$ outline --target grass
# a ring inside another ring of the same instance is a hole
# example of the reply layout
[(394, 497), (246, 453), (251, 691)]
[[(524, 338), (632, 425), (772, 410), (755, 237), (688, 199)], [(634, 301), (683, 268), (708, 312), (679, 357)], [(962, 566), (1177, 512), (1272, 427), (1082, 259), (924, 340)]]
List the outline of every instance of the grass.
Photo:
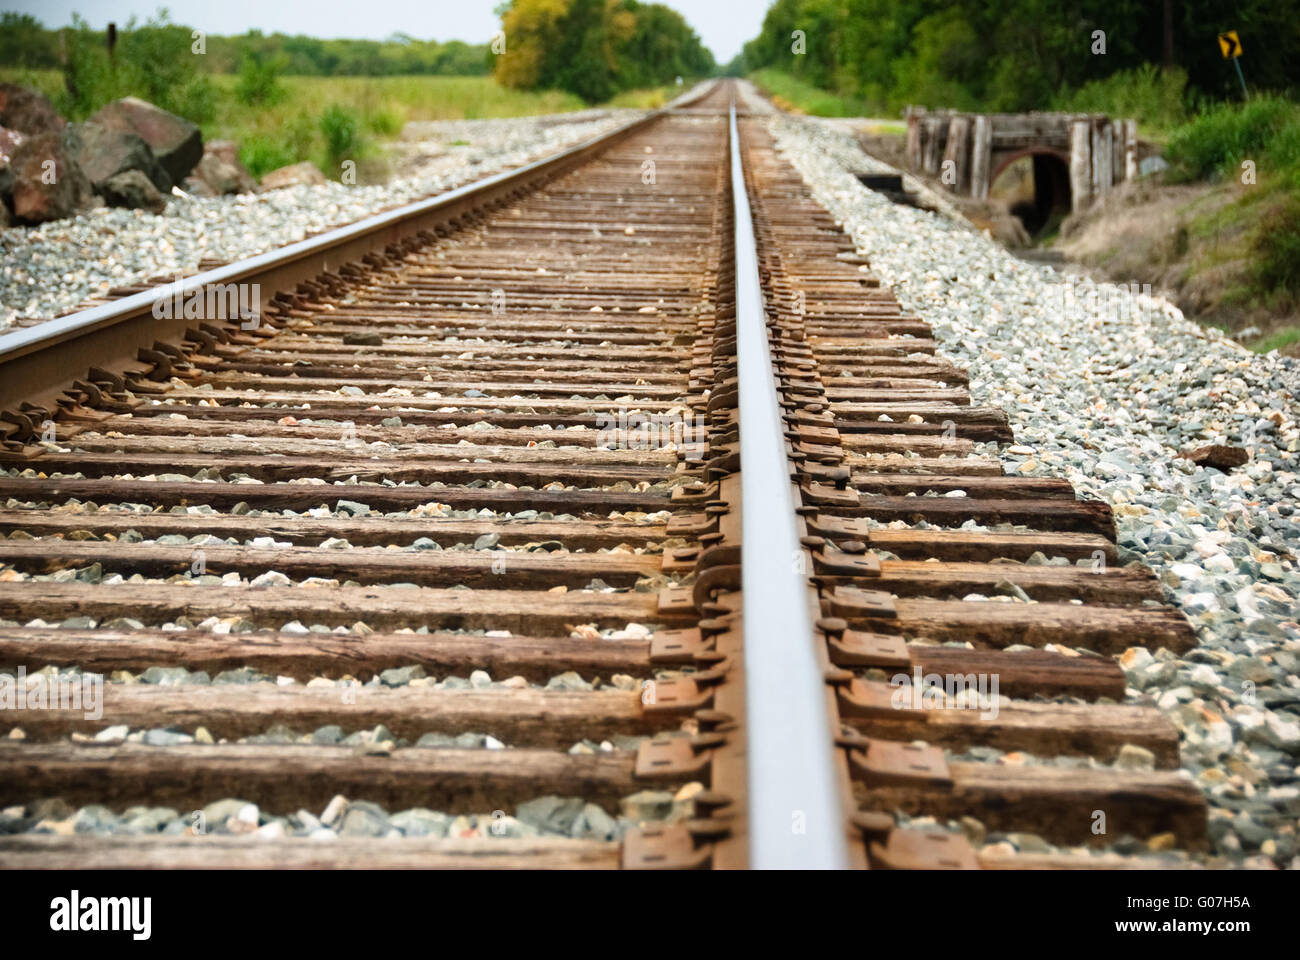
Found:
[[(272, 125), (297, 112), (307, 112), (317, 117), (332, 103), (361, 112), (364, 117), (390, 113), (389, 127), (395, 119), (398, 131), (406, 120), (437, 120), (506, 118), (581, 110), (587, 106), (579, 97), (560, 91), (520, 91), (502, 87), (489, 76), (450, 77), (438, 76), (333, 77), (280, 76), (278, 82), (285, 90), (278, 103), (258, 112)], [(239, 77), (230, 73), (210, 75), (219, 92), (217, 115), (211, 124), (214, 136), (226, 136), (240, 127), (249, 109), (234, 96)], [(60, 71), (0, 68), (0, 82), (13, 82), (33, 87), (56, 100), (64, 88)], [(670, 88), (660, 88), (654, 91), (630, 91), (621, 95), (613, 105), (632, 105), (637, 96), (648, 97)]]
[(502, 88), (491, 77), (315, 77), (289, 76), (278, 78), (284, 92), (277, 101), (260, 109), (247, 107), (234, 95), (238, 77), (220, 74), (214, 78), (220, 92), (215, 119), (204, 127), (205, 138), (232, 139), (241, 145), (241, 159), (256, 177), (287, 163), (311, 160), (330, 176), (338, 178), (342, 159), (355, 159), (364, 172), (375, 173), (376, 143), (395, 138), (407, 122), (518, 117), (583, 109), (586, 105), (576, 96), (558, 91), (526, 92)]
[(1273, 350), (1281, 350), (1300, 341), (1300, 328), (1291, 327), (1283, 330), (1277, 331), (1262, 339), (1251, 344), (1251, 349), (1260, 353), (1267, 353)]
[(36, 69), (0, 67), (0, 82), (9, 82), (37, 89), (53, 101), (57, 99), (64, 90), (63, 77), (61, 71), (50, 69)]
[(859, 98), (841, 95), (820, 89), (786, 72), (766, 67), (752, 73), (747, 78), (752, 82), (780, 108), (822, 117), (860, 117), (871, 115), (865, 102)]
[[(503, 88), (490, 77), (399, 76), (395, 77), (312, 77), (291, 76), (279, 78), (285, 89), (285, 98), (270, 110), (271, 119), (302, 111), (318, 116), (334, 104), (359, 114), (367, 126), (374, 126), (373, 118), (382, 117), (381, 124), (398, 129), (407, 121), (507, 118), (585, 109), (586, 104), (574, 95), (558, 91), (530, 92)], [(236, 124), (245, 108), (232, 98), (224, 98), (216, 123)], [(236, 77), (223, 75), (215, 78), (223, 92), (232, 93)]]
[[(1204, 111), (1192, 121), (1172, 131), (1165, 153), (1172, 166), (1166, 178), (1173, 182), (1204, 180), (1221, 183), (1239, 194), (1236, 202), (1191, 223), (1194, 230), (1214, 246), (1226, 246), (1225, 252), (1240, 259), (1242, 276), (1233, 291), (1232, 302), (1274, 313), (1292, 313), (1300, 301), (1300, 104), (1275, 96), (1262, 95), (1242, 104), (1223, 104)], [(1288, 330), (1264, 338), (1257, 350), (1289, 346), (1295, 339), (1272, 344)]]
[[(239, 75), (211, 75), (217, 91), (215, 113), (202, 127), (205, 140), (226, 139), (239, 143), (241, 160), (258, 178), (274, 168), (310, 159), (329, 176), (339, 178), (342, 160), (355, 159), (363, 172), (378, 175), (376, 144), (396, 137), (408, 121), (509, 118), (576, 111), (589, 106), (575, 95), (560, 91), (521, 91), (502, 87), (490, 76), (447, 77), (443, 76), (342, 77), (281, 76), (276, 79), (277, 95), (266, 103), (250, 107), (238, 98)], [(60, 71), (0, 69), (0, 80), (34, 87), (56, 100), (64, 87)], [(678, 94), (676, 85), (623, 92), (604, 106), (654, 109)]]
[(1167, 178), (1174, 182), (1221, 177), (1227, 178), (1241, 175), (1243, 161), (1255, 163), (1258, 178), (1268, 171), (1279, 173), (1291, 181), (1290, 185), (1300, 189), (1300, 105), (1280, 97), (1264, 95), (1242, 104), (1223, 104), (1207, 110), (1190, 122), (1172, 132), (1164, 155), (1172, 166)]
[(680, 87), (673, 85), (626, 91), (617, 95), (609, 101), (604, 106), (615, 108), (646, 109), (658, 109), (687, 90), (690, 85), (685, 83)]

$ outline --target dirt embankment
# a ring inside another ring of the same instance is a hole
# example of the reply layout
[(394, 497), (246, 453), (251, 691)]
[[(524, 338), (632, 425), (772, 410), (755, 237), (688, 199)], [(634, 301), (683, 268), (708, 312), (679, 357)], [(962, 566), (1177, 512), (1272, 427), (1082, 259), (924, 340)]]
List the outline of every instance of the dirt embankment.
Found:
[[(1274, 335), (1300, 327), (1300, 309), (1288, 297), (1276, 297), (1266, 304), (1251, 294), (1253, 266), (1251, 236), (1257, 218), (1248, 213), (1251, 187), (1236, 182), (1169, 184), (1157, 175), (1123, 183), (1091, 208), (1055, 221), (1035, 239), (1014, 214), (1018, 203), (1033, 195), (1032, 181), (1002, 179), (987, 202), (951, 197), (957, 209), (979, 229), (986, 230), (1004, 246), (1037, 259), (1059, 259), (1079, 266), (1093, 276), (1123, 284), (1146, 284), (1178, 305), (1188, 317), (1220, 328), (1248, 344), (1266, 344)], [(865, 152), (895, 166), (903, 165), (904, 141), (900, 136), (864, 133), (858, 138)], [(1300, 339), (1280, 347), (1284, 354), (1300, 356)], [(937, 190), (943, 186), (927, 180)]]
[[(1102, 202), (1066, 220), (1053, 247), (1096, 273), (1119, 282), (1149, 283), (1176, 303), (1188, 317), (1217, 326), (1247, 343), (1266, 343), (1272, 335), (1300, 326), (1300, 313), (1291, 298), (1279, 295), (1262, 302), (1252, 294), (1255, 265), (1252, 232), (1257, 223), (1246, 191), (1253, 188), (1231, 181), (1217, 183), (1165, 184), (1158, 176), (1120, 185)], [(1300, 340), (1281, 347), (1283, 353), (1300, 357)]]

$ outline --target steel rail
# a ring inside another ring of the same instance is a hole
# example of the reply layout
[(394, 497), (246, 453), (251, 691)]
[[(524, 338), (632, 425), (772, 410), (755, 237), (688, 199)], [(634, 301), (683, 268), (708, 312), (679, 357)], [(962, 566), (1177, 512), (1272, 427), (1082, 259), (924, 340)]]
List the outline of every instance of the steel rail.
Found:
[(27, 328), (0, 335), (0, 410), (16, 409), (23, 400), (53, 406), (64, 389), (94, 366), (116, 371), (138, 364), (137, 351), (159, 340), (177, 339), (188, 328), (215, 318), (159, 318), (152, 315), (155, 302), (211, 286), (242, 283), (259, 285), (259, 311), (269, 305), (275, 294), (294, 290), (297, 284), (388, 247), (422, 231), (439, 227), (489, 204), (534, 187), (586, 161), (593, 154), (678, 108), (707, 97), (722, 81), (688, 91), (660, 109), (555, 154), (430, 197), (329, 230), (308, 239), (113, 301)]
[(849, 863), (844, 816), (832, 751), (832, 730), (826, 704), (826, 681), (816, 655), (806, 576), (797, 534), (791, 476), (761, 287), (752, 218), (746, 190), (733, 92), (730, 110), (730, 157), (734, 223), (737, 355), (741, 442), (742, 564), (749, 848), (750, 866), (757, 869), (848, 869)]

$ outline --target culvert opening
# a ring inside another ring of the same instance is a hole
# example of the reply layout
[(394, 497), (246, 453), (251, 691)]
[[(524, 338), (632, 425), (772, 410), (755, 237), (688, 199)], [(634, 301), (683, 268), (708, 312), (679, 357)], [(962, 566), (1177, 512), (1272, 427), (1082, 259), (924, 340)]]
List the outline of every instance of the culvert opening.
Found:
[(990, 199), (1004, 203), (1011, 214), (1020, 219), (1027, 233), (1034, 239), (1054, 232), (1071, 210), (1069, 171), (1065, 162), (1053, 152), (1037, 152), (1020, 156), (1003, 166), (996, 175), (990, 188)]

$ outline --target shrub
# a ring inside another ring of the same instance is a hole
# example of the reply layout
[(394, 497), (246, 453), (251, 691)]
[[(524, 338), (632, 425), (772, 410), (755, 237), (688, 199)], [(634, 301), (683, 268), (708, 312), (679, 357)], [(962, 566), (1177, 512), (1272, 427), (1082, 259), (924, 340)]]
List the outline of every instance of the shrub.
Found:
[(67, 59), (64, 68), (65, 91), (59, 99), (60, 110), (74, 119), (84, 118), (108, 102), (127, 96), (137, 96), (201, 125), (215, 116), (216, 91), (209, 78), (200, 72), (201, 58), (193, 52), (191, 30), (171, 23), (165, 10), (139, 28), (133, 18), (120, 33), (114, 57), (109, 56), (104, 35), (91, 29), (85, 21), (74, 14), (72, 26), (66, 32)]
[(1073, 92), (1056, 97), (1054, 107), (1061, 110), (1107, 114), (1116, 118), (1134, 118), (1144, 127), (1167, 130), (1185, 122), (1188, 115), (1186, 84), (1188, 75), (1181, 69), (1161, 70), (1150, 63), (1130, 70), (1118, 71), (1103, 79), (1090, 82)]
[(1271, 290), (1285, 290), (1292, 294), (1300, 294), (1300, 197), (1289, 193), (1283, 203), (1271, 210), (1261, 219), (1254, 243), (1256, 279), (1263, 288)]
[(315, 141), (316, 127), (308, 113), (300, 112), (280, 122), (273, 133), (258, 131), (241, 138), (240, 159), (249, 170), (259, 178), (269, 171), (302, 161), (311, 153)]
[(1276, 165), (1281, 160), (1294, 168), (1300, 160), (1300, 106), (1279, 97), (1261, 96), (1241, 104), (1222, 104), (1205, 111), (1192, 122), (1174, 131), (1165, 150), (1165, 157), (1171, 164), (1169, 179), (1175, 182), (1209, 178), (1213, 174), (1233, 175), (1243, 160), (1250, 159), (1258, 163), (1268, 154)]
[(394, 136), (401, 130), (403, 122), (400, 116), (391, 109), (382, 109), (368, 114), (366, 125), (370, 131), (381, 136), (390, 137)]
[(298, 161), (299, 150), (292, 145), (285, 143), (282, 139), (264, 134), (253, 134), (244, 138), (240, 144), (239, 151), (240, 160), (253, 176), (260, 178), (268, 172)]
[(285, 91), (279, 79), (283, 64), (282, 58), (278, 57), (264, 56), (254, 51), (245, 51), (241, 60), (238, 76), (235, 87), (235, 96), (241, 103), (251, 106), (271, 106), (284, 100)]
[(342, 161), (348, 159), (355, 161), (359, 159), (364, 147), (361, 125), (356, 114), (337, 104), (332, 104), (321, 115), (318, 125), (324, 140), (325, 154), (327, 167), (332, 170), (337, 170)]
[(12, 12), (0, 13), (0, 64), (27, 69), (55, 69), (59, 64), (56, 33), (44, 29), (40, 21), (31, 15)]

